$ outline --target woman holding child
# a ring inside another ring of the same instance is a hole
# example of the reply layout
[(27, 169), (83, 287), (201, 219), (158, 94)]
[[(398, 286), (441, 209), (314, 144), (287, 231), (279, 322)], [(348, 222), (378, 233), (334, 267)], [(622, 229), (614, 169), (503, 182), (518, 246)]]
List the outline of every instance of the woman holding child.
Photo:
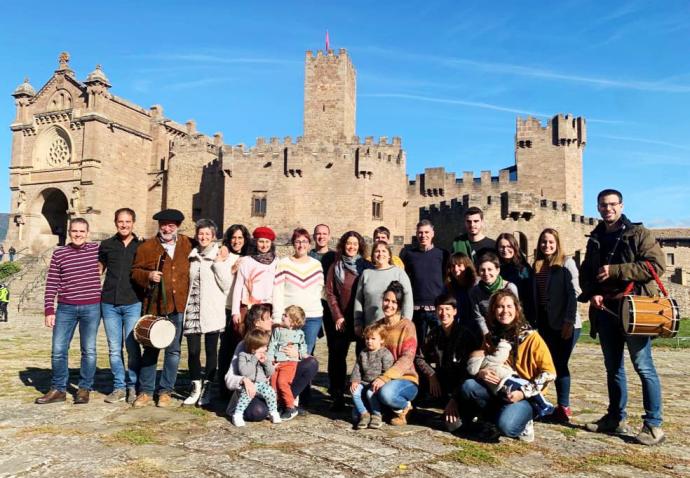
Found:
[(378, 400), (382, 405), (392, 410), (394, 415), (389, 424), (393, 425), (405, 425), (407, 421), (407, 415), (412, 408), (411, 401), (417, 396), (419, 380), (414, 364), (415, 355), (417, 347), (416, 329), (412, 321), (401, 316), (401, 311), (404, 306), (404, 288), (399, 282), (393, 281), (385, 290), (383, 296), (383, 317), (380, 321), (386, 325), (384, 342), (385, 346), (393, 356), (393, 365), (372, 381), (370, 387)]
[[(244, 341), (241, 341), (238, 345), (233, 355), (230, 367), (225, 377), (226, 388), (235, 393), (227, 406), (227, 414), (233, 418), (237, 403), (243, 391), (246, 391), (250, 401), (240, 418), (247, 421), (260, 421), (269, 417), (269, 407), (264, 399), (256, 395), (256, 385), (254, 381), (240, 373), (239, 366), (239, 357), (241, 353), (246, 351)], [(297, 345), (281, 347), (282, 352), (294, 360), (299, 360), (296, 367), (294, 378), (290, 386), (293, 396), (298, 396), (311, 382), (318, 372), (318, 361), (313, 356), (308, 356), (300, 360), (300, 355)], [(245, 319), (247, 332), (257, 329), (263, 331), (270, 336), (273, 325), (271, 310), (271, 306), (267, 304), (259, 304), (251, 308)]]
[[(517, 379), (522, 379), (523, 386), (515, 388), (499, 389), (502, 380), (494, 367), (483, 367), (477, 372), (475, 377), (467, 379), (460, 388), (459, 396), (454, 399), (458, 405), (453, 412), (460, 411), (463, 423), (472, 426), (476, 418), (488, 419), (497, 426), (500, 433), (509, 437), (530, 441), (534, 440), (533, 418), (540, 412), (536, 403), (532, 403), (532, 398), (538, 398), (545, 385), (555, 377), (555, 368), (548, 348), (540, 335), (530, 328), (522, 313), (519, 301), (511, 290), (499, 290), (491, 297), (486, 318), (487, 333), (477, 338), (474, 350), (470, 352), (468, 362), (475, 361), (496, 354), (498, 344), (508, 347), (508, 360), (498, 366), (513, 368)], [(446, 414), (450, 414), (447, 407)]]

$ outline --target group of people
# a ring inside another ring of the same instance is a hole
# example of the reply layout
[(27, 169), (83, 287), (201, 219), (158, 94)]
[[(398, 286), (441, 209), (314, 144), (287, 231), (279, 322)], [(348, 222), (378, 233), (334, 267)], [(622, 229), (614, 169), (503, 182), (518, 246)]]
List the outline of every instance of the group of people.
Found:
[[(416, 243), (395, 256), (390, 245), (390, 230), (381, 226), (374, 231), (371, 251), (360, 233), (349, 230), (339, 238), (335, 251), (329, 248), (331, 232), (327, 224), (318, 224), (312, 232), (297, 227), (291, 236), (292, 254), (282, 258), (276, 256), (274, 230), (260, 226), (250, 234), (246, 227), (235, 223), (221, 237), (213, 220), (198, 220), (193, 239), (177, 232), (185, 216), (173, 208), (157, 213), (158, 234), (143, 241), (134, 234), (135, 212), (127, 207), (115, 211), (116, 235), (98, 244), (88, 242), (88, 222), (78, 217), (69, 222), (70, 243), (54, 251), (47, 279), (44, 323), (53, 328), (51, 389), (35, 403), (64, 402), (68, 383), (67, 354), (74, 331), (79, 325), (82, 356), (76, 403), (88, 403), (96, 366), (96, 334), (102, 316), (105, 327), (114, 382), (106, 402), (126, 401), (135, 407), (170, 406), (177, 376), (182, 336), (186, 337), (191, 388), (182, 405), (209, 405), (215, 381), (234, 426), (268, 418), (274, 423), (295, 418), (311, 401), (311, 384), (320, 366), (313, 353), (319, 336), (325, 331), (328, 351), (328, 388), (332, 411), (346, 410), (347, 394), (352, 402), (354, 428), (380, 428), (384, 422), (404, 426), (414, 405), (438, 405), (448, 430), (534, 440), (534, 419), (566, 423), (571, 420), (569, 359), (582, 329), (576, 301), (589, 302), (593, 333), (599, 334), (607, 376), (610, 408), (600, 420), (585, 425), (590, 432), (627, 433), (626, 416), (627, 395), (623, 356), (626, 343), (643, 387), (645, 416), (637, 441), (650, 446), (663, 440), (660, 384), (652, 361), (650, 338), (625, 336), (615, 313), (623, 293), (656, 294), (652, 273), (644, 264), (647, 260), (659, 275), (664, 271), (664, 258), (650, 231), (623, 216), (623, 198), (619, 191), (606, 189), (596, 197), (603, 221), (592, 232), (582, 266), (566, 256), (557, 230), (547, 227), (539, 236), (533, 262), (528, 262), (513, 234), (501, 233), (495, 241), (485, 236), (483, 212), (474, 206), (465, 210), (465, 233), (454, 239), (452, 254), (434, 245), (434, 224), (424, 219), (416, 225)], [(160, 349), (137, 344), (133, 331), (142, 313), (165, 317), (174, 324), (175, 338), (164, 350), (163, 370), (157, 387), (155, 378)], [(354, 341), (356, 357), (354, 369), (348, 371), (347, 356)], [(553, 381), (557, 399), (553, 404), (543, 392)], [(201, 342), (206, 362), (201, 364)]]

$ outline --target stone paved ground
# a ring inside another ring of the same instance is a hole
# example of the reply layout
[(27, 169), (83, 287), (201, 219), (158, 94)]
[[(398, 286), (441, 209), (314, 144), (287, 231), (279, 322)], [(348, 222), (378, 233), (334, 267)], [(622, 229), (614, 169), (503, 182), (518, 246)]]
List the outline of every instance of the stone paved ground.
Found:
[[(410, 426), (399, 428), (386, 426), (380, 430), (353, 431), (347, 419), (349, 414), (329, 415), (323, 394), (324, 374), (318, 375), (316, 408), (306, 416), (276, 426), (269, 423), (249, 424), (243, 429), (234, 428), (222, 413), (223, 404), (216, 404), (216, 410), (182, 408), (134, 410), (124, 404), (108, 405), (101, 400), (109, 390), (110, 376), (102, 327), (99, 345), (100, 356), (95, 393), (90, 404), (76, 407), (70, 403), (37, 406), (31, 402), (49, 387), (50, 334), (39, 317), (27, 317), (0, 324), (0, 476), (158, 476), (345, 477), (362, 476), (453, 477), (477, 474), (484, 477), (529, 476), (690, 476), (690, 388), (688, 366), (690, 350), (654, 350), (664, 389), (667, 441), (662, 447), (647, 448), (631, 443), (630, 439), (591, 434), (581, 429), (581, 424), (600, 415), (606, 403), (602, 358), (597, 346), (579, 345), (573, 358), (575, 425), (570, 427), (537, 423), (537, 439), (532, 445), (502, 438), (499, 443), (484, 443), (456, 437), (437, 429), (438, 422), (427, 420), (432, 412), (417, 411)], [(631, 421), (638, 428), (641, 411), (640, 385), (635, 375), (631, 380)], [(177, 383), (183, 391), (188, 378), (183, 371)], [(78, 364), (78, 353), (73, 353), (70, 364)], [(72, 370), (72, 385), (76, 384), (76, 370)], [(321, 340), (317, 349), (323, 352), (324, 344)]]

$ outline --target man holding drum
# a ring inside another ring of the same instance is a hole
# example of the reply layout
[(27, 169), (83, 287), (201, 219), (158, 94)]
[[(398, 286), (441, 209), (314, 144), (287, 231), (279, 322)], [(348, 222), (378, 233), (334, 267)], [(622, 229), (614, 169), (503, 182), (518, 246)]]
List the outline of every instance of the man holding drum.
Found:
[[(183, 315), (188, 294), (189, 284), (189, 267), (188, 258), (193, 246), (192, 239), (177, 232), (185, 216), (178, 210), (167, 209), (154, 214), (153, 219), (158, 221), (159, 231), (156, 236), (145, 241), (138, 247), (132, 268), (132, 280), (143, 292), (157, 288), (157, 292), (153, 292), (144, 298), (142, 310), (149, 314), (166, 317), (175, 325), (175, 336), (171, 344), (165, 348), (164, 364), (158, 391), (158, 407), (170, 406), (179, 364)], [(146, 346), (143, 353), (141, 368), (139, 376), (140, 392), (133, 404), (137, 408), (144, 407), (152, 403), (155, 389), (157, 363), (160, 349)]]
[(627, 389), (623, 355), (626, 343), (635, 369), (642, 383), (644, 409), (643, 426), (636, 438), (640, 444), (653, 445), (663, 442), (661, 386), (653, 361), (651, 347), (651, 336), (627, 335), (623, 332), (619, 310), (622, 296), (628, 294), (651, 296), (658, 295), (658, 288), (652, 273), (647, 266), (647, 261), (659, 276), (666, 269), (662, 251), (651, 232), (639, 223), (631, 223), (623, 213), (623, 200), (621, 192), (608, 188), (597, 195), (598, 209), (603, 221), (593, 230), (587, 245), (586, 255), (581, 268), (580, 281), (583, 292), (579, 299), (590, 303), (591, 334), (594, 338), (598, 332), (606, 369), (609, 400), (608, 412), (600, 419), (586, 425), (587, 430), (594, 432), (624, 434), (628, 432), (626, 421)]

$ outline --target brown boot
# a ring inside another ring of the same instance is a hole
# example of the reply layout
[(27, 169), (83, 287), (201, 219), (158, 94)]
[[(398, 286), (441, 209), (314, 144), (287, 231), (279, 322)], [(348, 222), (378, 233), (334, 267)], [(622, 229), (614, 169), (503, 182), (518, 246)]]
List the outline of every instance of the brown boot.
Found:
[(132, 404), (133, 408), (142, 408), (147, 406), (153, 403), (153, 400), (151, 395), (146, 393), (140, 393), (133, 402)]
[(163, 408), (171, 406), (173, 401), (171, 396), (170, 393), (166, 392), (161, 392), (159, 395), (158, 399), (157, 406)]
[(75, 398), (73, 402), (76, 405), (81, 404), (85, 404), (89, 403), (90, 393), (89, 389), (85, 389), (79, 388), (76, 394)]
[(395, 411), (394, 414), (395, 416), (391, 419), (390, 424), (396, 426), (406, 425), (407, 421), (406, 417), (412, 408), (412, 406), (409, 401), (405, 408), (399, 411)]
[(45, 395), (36, 399), (35, 402), (37, 404), (47, 404), (60, 402), (64, 402), (66, 399), (66, 392), (62, 391), (59, 391), (55, 389), (50, 389)]

